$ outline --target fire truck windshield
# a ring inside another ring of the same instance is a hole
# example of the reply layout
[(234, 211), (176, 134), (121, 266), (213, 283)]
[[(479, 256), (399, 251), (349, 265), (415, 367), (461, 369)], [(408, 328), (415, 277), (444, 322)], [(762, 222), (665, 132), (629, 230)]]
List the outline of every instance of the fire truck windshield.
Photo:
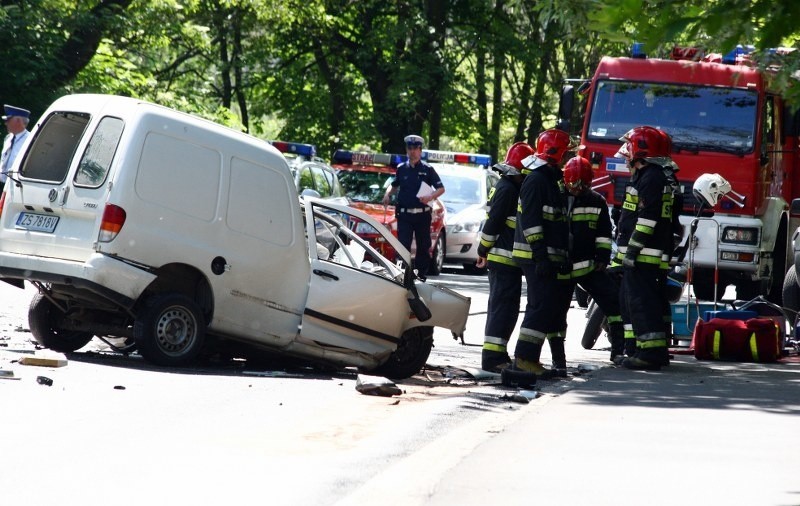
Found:
[(598, 81), (590, 114), (587, 140), (617, 142), (622, 135), (635, 126), (648, 125), (660, 128), (672, 136), (674, 146), (678, 149), (728, 152), (742, 154), (753, 150), (756, 123), (757, 95), (755, 91), (731, 88), (692, 86), (672, 84), (617, 81)]

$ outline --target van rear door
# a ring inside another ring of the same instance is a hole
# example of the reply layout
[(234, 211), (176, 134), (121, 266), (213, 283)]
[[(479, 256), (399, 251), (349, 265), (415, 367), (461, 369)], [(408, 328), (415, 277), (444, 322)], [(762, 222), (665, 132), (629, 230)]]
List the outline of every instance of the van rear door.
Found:
[(55, 111), (50, 113), (34, 132), (30, 143), (19, 165), (19, 172), (13, 175), (14, 182), (8, 184), (7, 206), (2, 217), (1, 244), (4, 251), (84, 262), (95, 249), (105, 201), (110, 169), (124, 125), (121, 119), (114, 117), (102, 117), (96, 122), (88, 112)]

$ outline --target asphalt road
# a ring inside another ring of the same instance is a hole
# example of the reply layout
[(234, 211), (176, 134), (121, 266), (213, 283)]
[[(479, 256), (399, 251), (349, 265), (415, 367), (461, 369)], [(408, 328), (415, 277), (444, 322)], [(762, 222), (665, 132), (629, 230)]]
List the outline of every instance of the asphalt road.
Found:
[[(125, 356), (112, 352), (107, 344), (97, 340), (68, 357), (68, 365), (56, 368), (21, 365), (18, 360), (36, 348), (28, 330), (26, 311), (34, 289), (19, 290), (0, 282), (0, 369), (13, 371), (14, 379), (0, 379), (0, 454), (5, 464), (0, 472), (0, 505), (188, 504), (198, 505), (256, 501), (271, 504), (312, 504), (357, 503), (365, 484), (387, 479), (392, 468), (414, 456), (429, 454), (440, 466), (463, 459), (480, 444), (520, 417), (532, 398), (553, 398), (592, 378), (591, 368), (606, 366), (607, 351), (580, 349), (585, 310), (571, 309), (567, 351), (572, 379), (542, 384), (534, 393), (501, 387), (497, 378), (476, 378), (467, 370), (479, 367), (488, 285), (486, 276), (467, 276), (449, 269), (429, 282), (442, 283), (472, 298), (472, 308), (464, 343), (453, 340), (448, 331), (436, 330), (434, 351), (424, 372), (399, 384), (404, 394), (390, 398), (362, 395), (355, 390), (357, 373), (353, 370), (323, 371), (294, 363), (251, 364), (241, 360), (226, 360), (190, 369), (164, 370), (147, 365), (137, 355)], [(419, 482), (424, 487), (424, 469), (420, 469)]]

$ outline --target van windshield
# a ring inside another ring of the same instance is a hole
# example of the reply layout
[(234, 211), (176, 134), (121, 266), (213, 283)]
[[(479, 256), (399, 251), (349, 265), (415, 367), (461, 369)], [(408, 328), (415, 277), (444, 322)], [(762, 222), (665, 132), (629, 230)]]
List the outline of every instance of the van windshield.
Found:
[(60, 183), (64, 181), (77, 147), (82, 137), (90, 118), (90, 114), (67, 112), (54, 112), (47, 118), (37, 132), (32, 145), (27, 151), (27, 155), (20, 169), (20, 175), (26, 178), (47, 182)]
[(679, 149), (730, 152), (739, 155), (753, 150), (756, 125), (757, 95), (755, 91), (730, 88), (694, 86), (658, 83), (615, 81), (598, 81), (586, 138), (593, 140), (617, 142), (620, 137), (633, 127), (647, 125), (659, 128), (672, 135), (674, 146)]

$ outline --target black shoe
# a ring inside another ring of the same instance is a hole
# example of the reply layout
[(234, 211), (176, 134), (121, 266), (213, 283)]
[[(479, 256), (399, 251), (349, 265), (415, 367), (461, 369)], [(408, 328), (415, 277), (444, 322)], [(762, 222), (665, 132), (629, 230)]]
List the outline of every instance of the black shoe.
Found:
[(554, 367), (551, 369), (552, 373), (552, 377), (555, 378), (568, 378), (568, 372), (566, 367), (560, 368), (562, 367)]
[(626, 358), (624, 354), (612, 354), (610, 359), (612, 363), (616, 366), (620, 366), (624, 360)]
[(501, 373), (502, 370), (511, 366), (512, 361), (507, 353), (487, 350), (482, 350), (481, 369), (487, 371), (495, 373)]
[(501, 371), (501, 382), (503, 386), (512, 387), (531, 388), (537, 383), (537, 375), (531, 372), (518, 369), (513, 366), (506, 368)]
[(634, 356), (626, 358), (622, 361), (622, 366), (628, 369), (637, 370), (655, 371), (659, 371), (662, 367), (660, 363), (650, 362)]

